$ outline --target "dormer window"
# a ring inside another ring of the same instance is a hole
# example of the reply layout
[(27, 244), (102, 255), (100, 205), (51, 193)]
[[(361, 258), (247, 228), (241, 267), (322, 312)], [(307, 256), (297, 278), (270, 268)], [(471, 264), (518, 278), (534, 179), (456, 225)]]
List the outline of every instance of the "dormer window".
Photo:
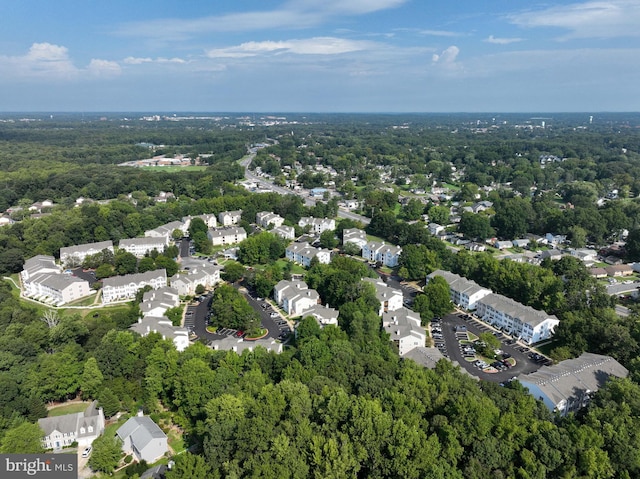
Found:
[(80, 434), (85, 434), (86, 431), (84, 427), (81, 427), (80, 430)]
[(88, 426), (88, 432), (91, 433), (93, 432), (93, 428), (92, 426)]

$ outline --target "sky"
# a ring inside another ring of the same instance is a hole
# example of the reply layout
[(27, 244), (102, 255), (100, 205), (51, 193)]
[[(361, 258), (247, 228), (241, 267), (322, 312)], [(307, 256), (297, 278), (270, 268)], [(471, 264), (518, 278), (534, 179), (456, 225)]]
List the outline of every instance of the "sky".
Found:
[(547, 1), (525, 0), (177, 0), (0, 0), (0, 111), (291, 112), (557, 112), (640, 111), (640, 0)]

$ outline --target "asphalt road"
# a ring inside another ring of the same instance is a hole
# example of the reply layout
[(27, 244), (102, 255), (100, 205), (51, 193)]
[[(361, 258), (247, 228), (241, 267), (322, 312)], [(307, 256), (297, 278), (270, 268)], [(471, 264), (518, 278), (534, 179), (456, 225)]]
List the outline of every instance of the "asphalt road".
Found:
[(190, 257), (190, 239), (186, 238), (184, 238), (180, 241), (179, 250), (179, 254), (181, 258), (185, 258)]
[(468, 331), (476, 335), (486, 332), (495, 332), (496, 330), (481, 322), (474, 320), (466, 321), (457, 316), (457, 314), (449, 314), (441, 320), (442, 332), (447, 349), (449, 358), (453, 361), (458, 362), (460, 366), (473, 375), (485, 380), (495, 382), (503, 382), (508, 380), (521, 374), (527, 374), (537, 371), (542, 365), (531, 360), (527, 356), (529, 352), (520, 352), (517, 348), (522, 348), (524, 345), (516, 343), (512, 345), (505, 344), (503, 339), (500, 349), (510, 354), (516, 361), (516, 365), (513, 367), (504, 371), (493, 373), (484, 372), (476, 367), (470, 362), (466, 361), (461, 351), (459, 342), (456, 338), (455, 331), (455, 327), (461, 325), (466, 326)]

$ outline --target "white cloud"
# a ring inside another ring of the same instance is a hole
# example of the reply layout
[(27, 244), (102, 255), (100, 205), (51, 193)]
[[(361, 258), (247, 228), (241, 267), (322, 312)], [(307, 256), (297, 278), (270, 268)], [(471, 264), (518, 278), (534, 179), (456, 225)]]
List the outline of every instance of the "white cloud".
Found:
[(261, 55), (289, 53), (301, 55), (335, 55), (365, 50), (373, 47), (374, 42), (348, 40), (334, 37), (315, 37), (307, 39), (295, 39), (283, 41), (275, 41), (247, 42), (236, 46), (219, 49), (211, 49), (206, 52), (207, 57), (212, 58), (243, 58)]
[(424, 30), (419, 30), (418, 33), (422, 35), (430, 36), (449, 37), (456, 37), (461, 35), (460, 33), (452, 31), (438, 30), (431, 30), (428, 29)]
[(188, 62), (184, 59), (173, 57), (175, 58), (170, 58), (158, 57), (155, 59), (148, 57), (135, 57), (129, 56), (124, 59), (123, 63), (131, 65), (138, 65), (148, 63), (165, 63), (184, 64)]
[(505, 45), (520, 42), (524, 39), (520, 38), (503, 38), (495, 37), (491, 35), (486, 39), (484, 40), (485, 42), (494, 44)]
[(183, 40), (194, 36), (212, 32), (248, 31), (265, 30), (300, 29), (319, 25), (333, 18), (362, 15), (393, 8), (400, 6), (409, 0), (290, 0), (276, 9), (217, 15), (193, 19), (185, 19), (173, 18), (123, 24), (115, 33), (121, 35), (152, 38), (160, 40)]
[(121, 72), (121, 67), (117, 62), (99, 59), (92, 59), (88, 65), (87, 70), (92, 74), (96, 76), (118, 76)]
[(458, 47), (453, 45), (443, 51), (439, 54), (433, 54), (432, 59), (433, 63), (450, 64), (455, 63), (457, 57), (460, 51)]
[(525, 12), (511, 15), (507, 18), (514, 24), (524, 27), (556, 27), (570, 31), (562, 39), (579, 38), (609, 38), (631, 36), (635, 37), (640, 36), (640, 3), (636, 0), (608, 0), (606, 1), (592, 1), (552, 7), (542, 10)]

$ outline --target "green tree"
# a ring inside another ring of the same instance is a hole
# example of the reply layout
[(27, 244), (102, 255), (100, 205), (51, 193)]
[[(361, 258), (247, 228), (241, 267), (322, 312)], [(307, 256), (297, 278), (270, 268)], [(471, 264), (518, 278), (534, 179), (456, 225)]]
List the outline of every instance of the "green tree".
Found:
[(203, 457), (198, 455), (187, 452), (176, 457), (174, 467), (170, 470), (166, 472), (165, 479), (210, 479), (212, 476), (211, 469)]
[(428, 210), (428, 216), (430, 222), (435, 223), (442, 225), (447, 225), (449, 222), (449, 214), (450, 216), (449, 208), (444, 206), (437, 205), (431, 206)]
[(135, 273), (137, 269), (137, 258), (131, 253), (127, 252), (123, 250), (119, 250), (115, 256), (114, 263), (115, 268), (116, 272), (120, 275), (131, 274)]
[(453, 305), (450, 299), (450, 292), (448, 283), (442, 276), (436, 276), (430, 280), (424, 288), (424, 294), (428, 302), (430, 311), (436, 316), (442, 316), (453, 310)]
[(320, 234), (319, 240), (321, 248), (333, 249), (338, 246), (339, 242), (335, 234), (335, 231), (331, 230), (326, 230)]
[(155, 270), (156, 268), (156, 263), (153, 258), (145, 256), (139, 260), (137, 268), (139, 273), (142, 273)]
[(44, 433), (37, 424), (33, 424), (28, 422), (23, 422), (18, 425), (11, 428), (6, 431), (0, 443), (0, 452), (4, 453), (21, 454), (35, 454), (45, 452), (42, 444), (42, 440)]
[(195, 217), (191, 219), (189, 226), (188, 231), (189, 236), (193, 239), (196, 233), (202, 233), (207, 234), (208, 228), (206, 224), (202, 218)]
[(80, 382), (80, 388), (84, 399), (95, 399), (101, 389), (104, 378), (99, 368), (96, 360), (94, 357), (90, 357), (85, 363), (84, 368)]
[(493, 236), (495, 232), (491, 226), (489, 216), (467, 212), (462, 213), (460, 222), (458, 228), (459, 232), (463, 233), (468, 238), (484, 240)]
[(226, 281), (230, 283), (234, 283), (238, 281), (242, 278), (245, 273), (245, 267), (241, 264), (235, 261), (229, 261), (224, 265), (224, 269), (221, 274), (221, 278)]
[(104, 415), (108, 418), (113, 416), (120, 411), (121, 405), (119, 400), (115, 393), (109, 388), (103, 388), (100, 392), (98, 396), (98, 402), (99, 406), (103, 408)]
[(122, 455), (121, 449), (122, 445), (120, 439), (116, 436), (101, 435), (93, 441), (92, 445), (93, 449), (90, 457), (88, 463), (92, 470), (109, 474), (117, 467)]

